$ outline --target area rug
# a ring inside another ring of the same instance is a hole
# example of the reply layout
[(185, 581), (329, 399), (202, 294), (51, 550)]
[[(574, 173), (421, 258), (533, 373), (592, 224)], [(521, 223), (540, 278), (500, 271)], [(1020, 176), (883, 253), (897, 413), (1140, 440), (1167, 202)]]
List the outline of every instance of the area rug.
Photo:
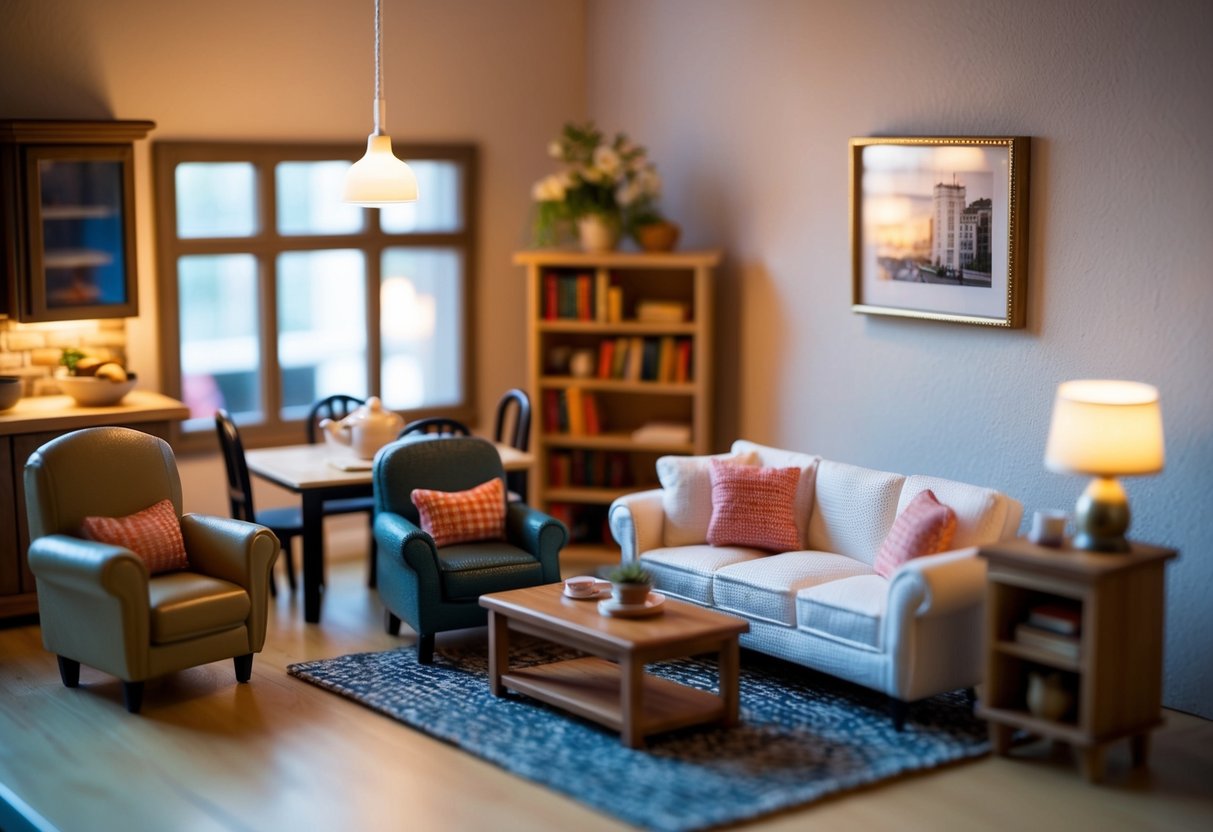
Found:
[[(290, 665), (289, 674), (340, 694), (519, 775), (640, 828), (672, 832), (702, 829), (754, 818), (900, 775), (986, 754), (990, 750), (984, 724), (974, 717), (962, 691), (915, 704), (903, 732), (894, 730), (882, 695), (778, 660), (743, 651), (740, 691), (742, 725), (735, 728), (694, 728), (651, 737), (645, 750), (622, 747), (617, 734), (517, 693), (499, 699), (487, 691), (487, 655), (483, 648), (437, 651), (433, 665), (418, 665), (414, 648), (351, 655)], [(649, 671), (689, 686), (715, 691), (717, 682), (715, 661), (687, 659), (650, 666)], [(576, 654), (532, 639), (521, 645), (511, 640), (511, 668)]]

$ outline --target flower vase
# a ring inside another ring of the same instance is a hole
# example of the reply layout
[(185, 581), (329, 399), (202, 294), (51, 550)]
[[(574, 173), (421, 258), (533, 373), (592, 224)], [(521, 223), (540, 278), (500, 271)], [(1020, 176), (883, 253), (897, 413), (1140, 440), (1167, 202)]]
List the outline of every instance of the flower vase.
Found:
[(580, 243), (583, 250), (587, 252), (596, 253), (612, 251), (616, 248), (620, 235), (620, 222), (615, 218), (607, 217), (600, 214), (589, 214), (577, 220)]

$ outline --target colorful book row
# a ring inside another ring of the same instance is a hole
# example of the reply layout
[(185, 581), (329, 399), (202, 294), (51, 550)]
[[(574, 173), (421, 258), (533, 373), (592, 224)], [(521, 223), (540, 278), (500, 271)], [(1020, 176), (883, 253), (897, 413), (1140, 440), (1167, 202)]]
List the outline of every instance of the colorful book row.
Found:
[(603, 430), (603, 424), (597, 398), (592, 391), (582, 391), (579, 387), (573, 386), (562, 390), (544, 390), (543, 397), (544, 431), (551, 433), (565, 433), (577, 436), (591, 436), (600, 434)]
[(544, 275), (543, 286), (542, 312), (544, 320), (568, 320), (616, 323), (622, 321), (622, 289), (611, 284), (608, 274), (602, 272), (592, 275), (588, 273), (574, 274), (549, 272)]
[(630, 457), (626, 453), (574, 449), (566, 451), (552, 451), (549, 457), (549, 487), (572, 487), (624, 488), (631, 485)]
[(669, 383), (684, 383), (691, 380), (692, 343), (690, 338), (677, 338), (670, 336), (644, 338), (638, 336), (602, 339), (597, 352), (597, 378), (636, 381), (655, 381)]

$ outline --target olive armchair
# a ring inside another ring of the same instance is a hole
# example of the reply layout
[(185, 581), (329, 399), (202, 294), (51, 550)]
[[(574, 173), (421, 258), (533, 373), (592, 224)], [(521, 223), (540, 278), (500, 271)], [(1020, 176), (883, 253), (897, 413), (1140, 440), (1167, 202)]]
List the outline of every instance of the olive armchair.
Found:
[(520, 502), (508, 502), (505, 507), (505, 539), (468, 542), (436, 547), (433, 538), (421, 528), (419, 512), (411, 500), (413, 489), (421, 488), (447, 492), (465, 491), (504, 475), (499, 453), (489, 441), (475, 437), (413, 435), (382, 448), (374, 462), (373, 483), (376, 508), (375, 531), (378, 548), (378, 591), (386, 609), (388, 633), (398, 635), (402, 618), (418, 633), (418, 662), (431, 663), (437, 632), (486, 625), (488, 612), (478, 604), (479, 595), (560, 581), (559, 554), (569, 535), (561, 522)]
[[(186, 668), (233, 657), (238, 683), (250, 679), (253, 656), (265, 642), (271, 569), (280, 549), (278, 539), (264, 526), (226, 518), (181, 513), (182, 490), (173, 452), (164, 440), (128, 428), (104, 427), (76, 431), (49, 441), (31, 455), (23, 472), (31, 542), (28, 561), (36, 579), (43, 645), (58, 656), (62, 682), (68, 687), (77, 687), (81, 662), (122, 680), (126, 710), (136, 714), (141, 706), (144, 680)], [(129, 549), (80, 537), (84, 517), (126, 517), (168, 498), (178, 515), (189, 568), (150, 575), (144, 560)]]

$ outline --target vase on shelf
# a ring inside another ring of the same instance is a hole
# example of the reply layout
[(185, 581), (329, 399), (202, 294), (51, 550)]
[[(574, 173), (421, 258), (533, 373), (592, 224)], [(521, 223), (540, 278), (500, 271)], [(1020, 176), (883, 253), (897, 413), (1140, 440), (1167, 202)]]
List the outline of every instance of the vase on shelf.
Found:
[(634, 235), (637, 242), (644, 251), (651, 252), (664, 252), (673, 250), (677, 243), (680, 235), (680, 227), (675, 223), (664, 220), (643, 224), (635, 228)]
[(592, 253), (598, 253), (611, 251), (615, 249), (619, 241), (620, 233), (620, 223), (618, 218), (595, 213), (590, 213), (577, 220), (578, 233), (581, 246), (584, 251)]

